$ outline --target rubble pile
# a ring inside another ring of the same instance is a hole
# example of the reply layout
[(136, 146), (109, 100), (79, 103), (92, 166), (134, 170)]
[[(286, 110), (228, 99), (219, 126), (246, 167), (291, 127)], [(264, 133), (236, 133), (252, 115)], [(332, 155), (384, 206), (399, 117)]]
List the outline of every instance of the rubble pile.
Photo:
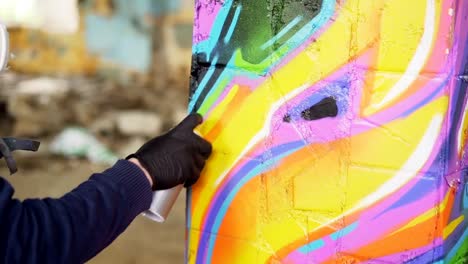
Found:
[(0, 127), (2, 134), (39, 139), (46, 144), (53, 143), (54, 139), (62, 132), (70, 128), (79, 128), (85, 130), (99, 142), (107, 146), (118, 156), (126, 155), (133, 151), (148, 139), (166, 131), (176, 124), (185, 116), (187, 96), (183, 87), (152, 87), (146, 84), (131, 83), (123, 84), (110, 79), (77, 77), (60, 78), (56, 77), (37, 77), (10, 72), (0, 74)]

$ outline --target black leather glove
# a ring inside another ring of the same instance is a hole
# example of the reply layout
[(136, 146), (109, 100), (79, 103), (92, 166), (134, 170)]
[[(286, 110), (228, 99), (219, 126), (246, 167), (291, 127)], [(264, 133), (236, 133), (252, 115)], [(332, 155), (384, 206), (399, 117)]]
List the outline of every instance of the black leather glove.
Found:
[(188, 187), (195, 183), (198, 179), (207, 159), (211, 153), (212, 149), (211, 144), (193, 132), (194, 128), (202, 123), (203, 119), (201, 115), (197, 114), (191, 114), (184, 119), (180, 124), (164, 135), (154, 138), (146, 143), (135, 153), (126, 158), (136, 158), (147, 171), (153, 179), (153, 190), (157, 190), (168, 189), (180, 184), (183, 184)]

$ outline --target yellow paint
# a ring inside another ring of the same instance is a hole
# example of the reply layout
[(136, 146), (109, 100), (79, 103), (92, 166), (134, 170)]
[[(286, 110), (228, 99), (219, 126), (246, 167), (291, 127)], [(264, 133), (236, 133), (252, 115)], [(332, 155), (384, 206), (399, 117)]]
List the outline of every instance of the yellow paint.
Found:
[(454, 230), (458, 227), (460, 223), (462, 223), (464, 219), (464, 215), (460, 215), (459, 217), (451, 222), (444, 228), (443, 233), (443, 238), (444, 240), (453, 233)]
[(210, 113), (210, 118), (205, 121), (198, 131), (202, 134), (206, 134), (216, 125), (216, 121), (221, 119), (221, 118), (223, 114), (226, 110), (229, 104), (237, 93), (239, 89), (239, 85), (234, 85), (223, 100), (219, 104), (213, 111), (214, 112)]
[[(272, 171), (261, 174), (262, 187), (257, 190), (266, 200), (245, 202), (246, 209), (234, 201), (230, 206), (236, 210), (241, 206), (247, 215), (255, 213), (257, 217), (255, 225), (246, 227), (241, 219), (234, 226), (243, 232), (242, 237), (255, 237), (256, 246), (248, 245), (232, 254), (223, 246), (219, 252), (225, 252), (230, 262), (249, 263), (264, 263), (274, 254), (297, 241), (307, 240), (310, 233), (325, 227), (340, 229), (340, 219), (348, 217), (359, 217), (359, 212), (371, 204), (377, 204), (383, 196), (379, 196), (379, 189), (391, 183), (392, 191), (397, 191), (410, 181), (419, 177), (427, 157), (423, 155), (419, 161), (401, 181), (393, 181), (415, 154), (415, 149), (421, 150), (422, 143), (435, 143), (438, 139), (434, 134), (439, 134), (446, 116), (449, 102), (448, 94), (442, 95), (422, 106), (407, 116), (382, 124), (373, 124), (377, 118), (370, 116), (388, 107), (370, 108), (369, 105), (378, 105), (400, 79), (402, 75), (377, 72), (372, 74), (372, 78), (363, 89), (369, 89), (370, 99), (358, 109), (350, 122), (368, 122), (370, 130), (327, 144), (311, 144), (305, 151), (310, 151), (310, 155), (294, 159), (284, 163), (288, 165), (284, 169), (280, 161)], [(192, 200), (191, 229), (200, 229), (205, 211), (212, 202), (213, 196), (229, 169), (235, 167), (239, 160), (249, 158), (246, 154), (253, 145), (266, 137), (269, 132), (269, 114), (273, 114), (275, 105), (282, 105), (293, 94), (303, 87), (308, 87), (332, 73), (374, 46), (379, 54), (371, 65), (378, 69), (394, 69), (398, 71), (406, 69), (420, 43), (425, 21), (427, 0), (405, 1), (401, 0), (375, 1), (350, 0), (343, 2), (331, 24), (316, 41), (259, 85), (237, 108), (237, 112), (227, 120), (223, 120), (223, 113), (238, 88), (209, 115), (211, 120), (201, 127), (202, 134), (208, 134), (218, 120), (224, 121), (223, 130), (213, 143), (215, 151), (208, 162), (204, 174), (194, 189)], [(447, 208), (448, 194), (441, 204), (419, 216), (394, 233), (413, 227), (429, 219)], [(190, 230), (190, 249), (198, 249), (199, 233)], [(408, 86), (422, 87), (421, 82), (440, 82), (422, 76)], [(436, 15), (435, 28), (438, 28), (441, 1), (436, 1)], [(366, 199), (372, 199), (371, 203), (361, 203)], [(195, 264), (195, 255), (188, 261)], [(434, 149), (428, 147), (426, 154)], [(366, 116), (359, 116), (362, 110)], [(425, 134), (430, 129), (433, 134)]]
[(468, 143), (468, 102), (467, 105), (465, 107), (464, 113), (462, 118), (461, 123), (460, 129), (458, 133), (459, 133), (458, 142), (458, 149), (459, 157), (462, 157), (463, 153), (463, 151)]
[[(417, 49), (421, 44), (421, 38), (424, 32), (425, 26), (427, 0), (417, 0), (413, 1), (399, 0), (386, 1), (385, 9), (382, 13), (381, 24), (379, 52), (375, 69), (394, 73), (397, 78), (382, 78), (384, 75), (377, 75), (373, 83), (368, 86), (373, 88), (369, 105), (364, 106), (364, 115), (369, 116), (381, 110), (380, 107), (375, 106), (380, 104), (388, 93), (402, 77), (400, 74), (405, 72), (414, 56)], [(436, 1), (434, 27), (438, 28), (441, 10), (441, 1)], [(433, 31), (432, 42), (436, 41), (437, 30)], [(427, 57), (420, 61), (424, 65), (431, 53), (429, 50)], [(419, 74), (419, 72), (411, 73), (412, 76)], [(392, 101), (398, 100), (398, 97), (393, 100)]]
[[(210, 201), (213, 189), (210, 185), (224, 175), (226, 169), (232, 167), (236, 159), (244, 150), (246, 145), (263, 126), (272, 103), (282, 99), (284, 94), (291, 92), (304, 84), (311, 84), (319, 80), (326, 74), (331, 72), (349, 60), (349, 51), (342, 46), (349, 40), (351, 35), (348, 18), (353, 17), (356, 21), (359, 13), (355, 11), (355, 1), (348, 1), (343, 8), (343, 12), (338, 16), (336, 20), (318, 41), (312, 44), (307, 48), (307, 52), (302, 53), (292, 60), (284, 67), (274, 73), (272, 79), (268, 79), (261, 85), (254, 92), (239, 109), (239, 110), (226, 125), (222, 133), (213, 144), (214, 149), (218, 149), (218, 153), (214, 152), (208, 163), (201, 181), (195, 187), (200, 194), (199, 199), (193, 201), (196, 207), (205, 208)], [(195, 211), (192, 215), (193, 226), (200, 226), (203, 211)], [(361, 11), (369, 13), (372, 11), (372, 4), (361, 6)], [(196, 248), (197, 238), (192, 237), (190, 243)], [(363, 50), (368, 43), (361, 43), (357, 50)], [(275, 93), (271, 88), (274, 84), (279, 92)], [(309, 71), (296, 70), (305, 68), (312, 70)], [(244, 129), (236, 129), (240, 127)]]

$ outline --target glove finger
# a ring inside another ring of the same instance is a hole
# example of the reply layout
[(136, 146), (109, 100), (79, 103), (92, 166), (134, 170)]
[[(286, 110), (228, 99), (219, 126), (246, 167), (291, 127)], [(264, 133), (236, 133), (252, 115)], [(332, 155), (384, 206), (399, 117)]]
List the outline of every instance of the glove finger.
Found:
[(175, 131), (185, 132), (188, 131), (192, 131), (199, 125), (203, 122), (203, 118), (200, 114), (196, 113), (195, 113), (187, 116), (182, 122), (178, 124), (174, 130)]
[(189, 187), (196, 183), (199, 178), (201, 173), (201, 169), (196, 166), (195, 167), (195, 163), (193, 167), (192, 165), (192, 171), (191, 175), (187, 178), (185, 182), (184, 187)]
[(195, 162), (195, 164), (201, 171), (204, 168), (206, 160), (203, 155), (198, 154), (197, 155), (196, 154), (194, 158)]
[(212, 152), (212, 147), (211, 143), (199, 136), (194, 133), (194, 141), (197, 151), (206, 159), (209, 157)]

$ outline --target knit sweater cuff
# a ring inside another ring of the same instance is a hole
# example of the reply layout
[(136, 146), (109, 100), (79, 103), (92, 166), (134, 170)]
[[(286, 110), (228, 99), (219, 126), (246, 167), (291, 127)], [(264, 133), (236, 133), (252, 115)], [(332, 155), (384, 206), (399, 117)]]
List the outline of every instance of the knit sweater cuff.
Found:
[(106, 174), (111, 175), (109, 179), (118, 184), (125, 196), (130, 212), (130, 216), (132, 219), (149, 208), (152, 201), (152, 191), (150, 183), (142, 170), (135, 164), (126, 160), (119, 160), (114, 166), (105, 171)]

